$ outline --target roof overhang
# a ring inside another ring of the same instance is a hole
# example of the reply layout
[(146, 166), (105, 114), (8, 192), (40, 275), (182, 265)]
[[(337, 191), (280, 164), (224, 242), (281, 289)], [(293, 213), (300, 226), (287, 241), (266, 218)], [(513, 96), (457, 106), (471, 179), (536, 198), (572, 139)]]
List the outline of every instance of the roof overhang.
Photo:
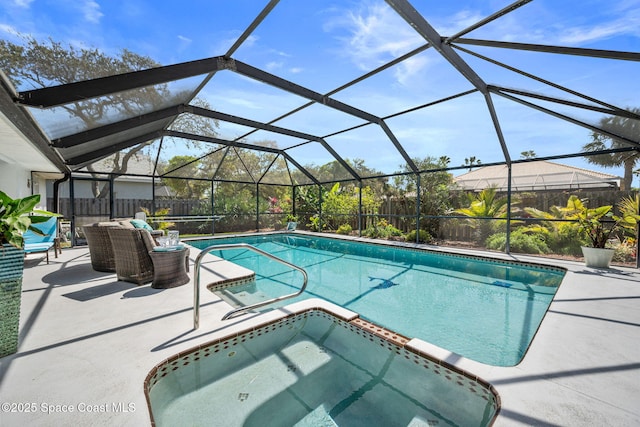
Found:
[(32, 171), (61, 174), (59, 173), (70, 171), (59, 155), (49, 144), (47, 139), (29, 114), (23, 109), (17, 106), (13, 99), (15, 92), (5, 75), (0, 71), (0, 160), (10, 164), (17, 164), (26, 169)]

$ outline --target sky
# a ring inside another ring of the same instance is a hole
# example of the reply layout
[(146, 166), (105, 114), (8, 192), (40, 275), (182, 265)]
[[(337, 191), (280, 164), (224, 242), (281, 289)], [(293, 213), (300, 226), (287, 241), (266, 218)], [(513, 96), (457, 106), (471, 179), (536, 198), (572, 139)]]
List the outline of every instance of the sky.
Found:
[[(17, 42), (23, 34), (42, 40), (48, 38), (77, 47), (95, 48), (115, 56), (125, 48), (165, 65), (224, 55), (268, 2), (255, 0), (193, 0), (186, 7), (175, 1), (65, 0), (0, 0), (0, 37)], [(324, 94), (424, 44), (425, 40), (382, 1), (367, 0), (311, 1), (282, 0), (232, 56), (238, 60)], [(385, 121), (411, 158), (450, 156), (452, 166), (462, 165), (472, 155), (486, 163), (505, 160), (483, 96), (477, 93), (443, 103), (437, 101), (472, 89), (472, 85), (432, 48), (332, 96), (337, 100), (383, 118), (427, 103), (435, 105)], [(633, 52), (640, 52), (640, 0), (605, 1), (601, 0), (535, 0), (465, 35), (470, 38)], [(640, 97), (640, 62), (613, 60), (462, 45), (470, 50), (621, 108), (637, 108)], [(274, 124), (328, 138), (327, 142), (344, 158), (363, 158), (368, 165), (390, 174), (404, 161), (380, 126), (372, 125), (339, 135), (333, 133), (361, 124), (362, 120), (317, 104)], [(520, 159), (522, 151), (533, 150), (539, 157), (578, 152), (590, 139), (590, 130), (499, 96), (491, 96), (511, 159)], [(215, 110), (268, 122), (306, 103), (305, 99), (231, 72), (219, 72), (200, 94)], [(461, 0), (454, 2), (428, 2), (413, 0), (412, 4), (441, 36), (451, 36), (509, 5), (511, 1), (485, 0)], [(575, 96), (457, 51), (487, 84), (524, 90), (576, 101)], [(304, 163), (321, 164), (333, 158), (316, 143), (290, 150)], [(539, 106), (553, 108), (574, 119), (595, 124), (604, 116), (587, 110), (538, 101)], [(603, 170), (580, 159), (565, 159), (563, 163), (622, 176), (621, 168)], [(252, 138), (273, 139), (284, 149), (300, 143), (296, 140), (262, 132)], [(220, 136), (235, 139), (247, 130), (235, 125), (221, 124)], [(185, 87), (194, 87), (196, 80), (184, 82)]]

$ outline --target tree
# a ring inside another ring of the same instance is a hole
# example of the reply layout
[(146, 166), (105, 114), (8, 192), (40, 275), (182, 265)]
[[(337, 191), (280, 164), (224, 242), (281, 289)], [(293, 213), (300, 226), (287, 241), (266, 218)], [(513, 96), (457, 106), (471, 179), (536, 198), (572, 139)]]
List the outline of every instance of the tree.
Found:
[[(640, 151), (632, 151), (588, 156), (587, 160), (591, 163), (607, 168), (624, 166), (624, 178), (621, 187), (622, 190), (629, 190), (631, 187), (633, 176), (635, 166), (640, 162)], [(605, 117), (600, 120), (600, 127), (616, 135), (637, 137), (640, 133), (640, 120), (625, 117), (615, 116)], [(590, 152), (628, 147), (630, 145), (623, 140), (596, 132), (592, 132), (591, 137), (593, 141), (583, 146), (583, 151)], [(640, 108), (637, 108), (628, 110), (635, 114), (640, 115)]]
[(481, 165), (481, 160), (476, 158), (475, 156), (470, 156), (472, 157), (466, 158), (464, 160), (464, 164), (465, 166), (469, 166), (469, 171), (473, 170), (472, 166), (473, 167), (475, 165)]
[(528, 150), (520, 153), (521, 158), (524, 159), (532, 159), (536, 158), (536, 154), (534, 150)]
[[(95, 48), (78, 48), (71, 45), (66, 46), (49, 38), (41, 42), (30, 36), (22, 36), (23, 44), (18, 44), (5, 40), (0, 40), (0, 67), (8, 76), (17, 89), (28, 90), (83, 81), (113, 75), (157, 67), (161, 65), (149, 57), (140, 55), (125, 49), (113, 56), (108, 55)], [(181, 97), (170, 91), (167, 85), (157, 85), (66, 104), (58, 108), (67, 113), (70, 127), (82, 130), (92, 129), (111, 122), (133, 117), (164, 107), (169, 99), (188, 99), (187, 93)], [(126, 174), (129, 163), (133, 158), (142, 155), (152, 140), (113, 154), (101, 162), (109, 170), (97, 170), (92, 163), (86, 169), (94, 174), (108, 172), (116, 174)], [(185, 131), (198, 129), (198, 132), (214, 136), (217, 122), (197, 116), (177, 118), (172, 128)], [(106, 185), (101, 188), (96, 184), (94, 188), (94, 197), (104, 197), (109, 193)], [(206, 107), (208, 103), (195, 101), (195, 105)], [(66, 135), (49, 134), (53, 138)]]
[[(449, 172), (441, 170), (448, 167), (450, 160), (446, 155), (438, 158), (428, 156), (423, 159), (413, 158), (413, 162), (420, 171), (433, 171), (420, 174), (419, 196), (420, 200), (420, 213), (429, 216), (436, 216), (445, 215), (451, 206), (451, 191), (453, 184), (453, 177)], [(393, 182), (396, 189), (395, 194), (401, 202), (405, 204), (405, 213), (409, 216), (415, 215), (415, 203), (410, 202), (415, 199), (418, 185), (415, 173), (393, 177)], [(440, 218), (423, 218), (423, 228), (432, 236), (439, 236)], [(401, 165), (405, 173), (410, 171), (407, 165)]]
[(469, 217), (468, 223), (476, 230), (477, 243), (484, 244), (487, 238), (493, 233), (494, 227), (493, 221), (487, 218), (506, 218), (507, 212), (507, 196), (497, 196), (497, 190), (494, 186), (483, 189), (479, 194), (468, 193), (469, 207), (457, 209), (453, 212)]
[[(171, 188), (176, 197), (186, 199), (200, 199), (210, 191), (210, 182), (206, 181), (175, 178), (164, 178), (162, 182)], [(168, 171), (175, 169), (180, 172), (179, 175), (188, 178), (203, 178), (200, 169), (200, 162), (193, 156), (178, 155), (171, 158), (165, 166)]]
[(340, 183), (335, 183), (329, 191), (325, 194), (322, 205), (323, 216), (329, 228), (335, 230), (341, 225), (348, 222), (358, 214), (359, 205), (361, 200), (362, 209), (366, 212), (377, 211), (380, 204), (376, 198), (371, 188), (368, 186), (362, 188), (362, 195), (360, 198), (360, 188), (352, 185), (351, 186), (341, 187)]

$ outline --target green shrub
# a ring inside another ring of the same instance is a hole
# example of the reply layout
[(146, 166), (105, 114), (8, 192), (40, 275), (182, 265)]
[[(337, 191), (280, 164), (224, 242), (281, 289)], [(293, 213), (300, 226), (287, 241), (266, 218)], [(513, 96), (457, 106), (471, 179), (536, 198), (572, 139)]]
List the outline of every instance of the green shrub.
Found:
[(325, 223), (324, 222), (319, 215), (316, 214), (309, 218), (310, 223), (306, 224), (306, 225), (310, 231), (318, 232), (322, 231), (325, 227)]
[(372, 226), (371, 226), (364, 230), (362, 234), (366, 237), (373, 238), (387, 239), (391, 237), (401, 236), (402, 232), (398, 229), (391, 225), (386, 221), (386, 220), (382, 219)]
[(587, 243), (581, 234), (577, 225), (572, 223), (563, 223), (558, 226), (556, 233), (551, 233), (546, 239), (546, 243), (552, 252), (558, 254), (580, 256), (582, 255), (581, 246)]
[[(419, 230), (419, 236), (418, 243), (430, 243), (433, 239), (433, 237), (425, 230)], [(416, 242), (416, 231), (415, 230), (408, 232), (405, 236), (405, 240), (408, 242)]]
[(336, 232), (338, 234), (345, 235), (349, 235), (352, 231), (352, 227), (348, 224), (343, 224), (339, 226)]
[[(551, 253), (551, 251), (544, 240), (544, 236), (542, 234), (538, 233), (531, 234), (527, 233), (525, 228), (519, 228), (512, 231), (510, 241), (510, 250), (514, 252), (532, 254), (546, 254)], [(487, 238), (485, 245), (488, 249), (504, 251), (506, 246), (506, 233), (497, 233)]]

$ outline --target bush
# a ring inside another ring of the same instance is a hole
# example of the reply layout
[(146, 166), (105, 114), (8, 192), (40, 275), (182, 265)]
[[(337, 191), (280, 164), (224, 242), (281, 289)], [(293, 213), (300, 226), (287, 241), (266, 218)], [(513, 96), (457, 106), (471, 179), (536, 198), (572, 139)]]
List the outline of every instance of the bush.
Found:
[(352, 227), (348, 224), (343, 224), (339, 226), (336, 232), (338, 234), (345, 235), (349, 235), (352, 231)]
[(310, 223), (306, 224), (306, 225), (310, 231), (318, 232), (322, 231), (325, 227), (325, 223), (319, 215), (316, 214), (309, 218)]
[(614, 254), (612, 260), (616, 262), (623, 262), (621, 263), (631, 262), (635, 261), (636, 257), (636, 247), (634, 239), (626, 239), (622, 242), (618, 241), (610, 247), (614, 249)]
[(552, 252), (558, 254), (580, 256), (582, 255), (581, 246), (587, 243), (580, 233), (579, 229), (575, 224), (569, 223), (559, 224), (557, 233), (550, 233), (546, 240), (548, 246)]
[(391, 237), (401, 236), (402, 232), (398, 229), (391, 225), (385, 220), (381, 219), (374, 225), (364, 230), (362, 234), (366, 237), (373, 238), (387, 239)]
[[(418, 243), (430, 243), (433, 239), (433, 237), (425, 230), (419, 230), (419, 236)], [(405, 236), (405, 240), (408, 242), (416, 242), (416, 231), (415, 230), (408, 232)]]
[[(526, 229), (520, 228), (512, 231), (510, 241), (510, 250), (514, 252), (532, 254), (549, 254), (551, 251), (544, 240), (543, 235), (538, 233), (532, 234), (527, 234)], [(506, 233), (497, 233), (487, 238), (485, 245), (488, 249), (504, 251), (506, 246)]]

